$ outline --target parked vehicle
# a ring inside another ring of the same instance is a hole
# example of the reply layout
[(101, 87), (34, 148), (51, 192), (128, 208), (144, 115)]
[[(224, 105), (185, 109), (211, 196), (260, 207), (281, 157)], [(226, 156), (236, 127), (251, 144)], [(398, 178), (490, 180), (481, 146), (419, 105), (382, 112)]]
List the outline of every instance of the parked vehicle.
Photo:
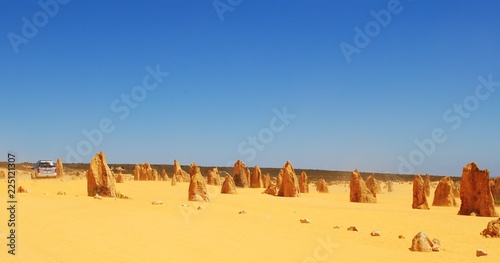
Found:
[(31, 177), (32, 179), (41, 178), (56, 177), (57, 175), (57, 170), (56, 166), (53, 161), (49, 160), (38, 160), (40, 161), (36, 162), (33, 168), (31, 173)]

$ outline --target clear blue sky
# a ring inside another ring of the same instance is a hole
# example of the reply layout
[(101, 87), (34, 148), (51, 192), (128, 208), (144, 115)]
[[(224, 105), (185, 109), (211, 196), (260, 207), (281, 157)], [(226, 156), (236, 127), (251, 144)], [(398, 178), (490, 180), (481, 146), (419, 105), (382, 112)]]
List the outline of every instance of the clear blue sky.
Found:
[[(67, 149), (73, 149), (84, 162), (89, 162), (95, 152), (104, 151), (110, 163), (173, 163), (174, 158), (185, 164), (192, 162), (208, 166), (224, 166), (240, 158), (249, 166), (280, 167), (289, 159), (296, 168), (388, 172), (428, 173), (442, 175), (460, 175), (463, 166), (475, 160), (482, 169), (489, 168), (492, 177), (500, 175), (500, 90), (500, 38), (500, 2), (496, 1), (328, 1), (255, 0), (231, 1), (215, 1), (70, 1), (66, 3), (42, 0), (53, 4), (44, 9), (37, 1), (0, 1), (0, 75), (2, 123), (0, 127), (1, 151), (15, 151), (19, 162), (61, 157), (66, 163), (75, 161)], [(148, 69), (161, 72), (157, 89), (145, 90), (142, 79), (151, 85), (155, 82)], [(135, 92), (135, 96), (146, 96), (131, 106), (122, 101), (122, 95), (128, 96)], [(105, 132), (98, 126), (102, 119), (114, 129)], [(342, 51), (342, 45), (358, 49), (350, 54)], [(94, 135), (92, 141), (83, 134), (84, 129)], [(285, 109), (290, 118), (276, 117)], [(421, 150), (414, 140), (422, 141), (425, 149)], [(481, 75), (489, 85), (481, 85)], [(380, 22), (371, 13), (378, 14)]]

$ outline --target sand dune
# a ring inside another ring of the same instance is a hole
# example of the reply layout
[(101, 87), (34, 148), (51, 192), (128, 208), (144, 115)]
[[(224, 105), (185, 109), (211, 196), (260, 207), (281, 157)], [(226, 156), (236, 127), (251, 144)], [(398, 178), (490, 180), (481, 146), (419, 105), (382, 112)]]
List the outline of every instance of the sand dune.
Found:
[[(86, 196), (86, 180), (31, 180), (27, 178), (18, 180), (18, 184), (30, 190), (29, 194), (18, 194), (18, 247), (16, 256), (7, 255), (7, 247), (2, 244), (0, 262), (278, 262), (476, 262), (500, 262), (500, 239), (486, 239), (479, 234), (493, 218), (483, 217), (457, 216), (458, 207), (432, 207), (428, 210), (412, 210), (412, 184), (395, 184), (395, 192), (377, 195), (377, 204), (349, 203), (349, 185), (330, 185), (328, 194), (318, 193), (314, 190), (297, 198), (276, 197), (260, 193), (265, 189), (238, 188), (238, 195), (220, 194), (220, 186), (207, 186), (211, 203), (187, 202), (189, 183), (179, 183), (172, 187), (170, 182), (140, 181), (128, 181), (116, 185), (118, 191), (132, 198), (131, 200), (108, 198), (101, 200)], [(422, 253), (409, 251), (411, 240), (418, 231), (423, 231), (431, 238), (439, 238), (445, 248), (442, 252)], [(475, 251), (479, 248), (487, 250), (490, 255), (476, 259)], [(381, 237), (373, 237), (369, 234), (376, 229), (380, 230)], [(0, 235), (4, 237), (8, 235), (3, 222)], [(357, 226), (358, 232), (347, 231), (348, 226)], [(163, 205), (152, 205), (153, 200), (163, 200)], [(310, 224), (299, 223), (301, 218), (310, 219)], [(7, 189), (7, 182), (1, 181), (0, 189)], [(7, 220), (4, 208), (0, 217), (2, 221)], [(57, 191), (64, 191), (67, 195), (57, 195)], [(403, 235), (406, 239), (399, 239), (398, 235)], [(5, 196), (0, 201), (7, 203)]]

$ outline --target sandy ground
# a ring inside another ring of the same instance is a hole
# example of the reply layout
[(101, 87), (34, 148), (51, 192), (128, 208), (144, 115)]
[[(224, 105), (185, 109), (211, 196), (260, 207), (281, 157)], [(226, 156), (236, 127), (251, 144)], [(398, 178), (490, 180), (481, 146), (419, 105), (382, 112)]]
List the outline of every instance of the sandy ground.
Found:
[[(3, 238), (0, 253), (0, 262), (253, 262), (480, 262), (500, 262), (500, 239), (486, 239), (479, 235), (489, 221), (496, 218), (457, 216), (458, 207), (433, 207), (425, 211), (411, 209), (412, 187), (409, 183), (395, 185), (395, 192), (379, 194), (377, 204), (350, 203), (348, 185), (334, 185), (329, 187), (330, 194), (317, 194), (311, 184), (312, 193), (304, 194), (298, 198), (283, 198), (260, 194), (264, 189), (238, 189), (238, 195), (219, 195), (219, 187), (208, 186), (212, 203), (187, 202), (188, 183), (179, 183), (172, 187), (169, 182), (141, 182), (127, 181), (116, 186), (118, 191), (132, 198), (131, 200), (108, 198), (101, 200), (86, 196), (86, 180), (33, 179), (19, 179), (17, 184), (29, 189), (29, 194), (18, 194), (17, 256), (7, 254), (7, 210), (2, 208), (0, 215), (0, 234)], [(440, 252), (425, 253), (408, 251), (413, 237), (419, 231), (425, 231), (430, 238), (439, 238), (445, 249)], [(7, 182), (2, 180), (0, 187), (5, 192), (0, 200), (7, 207)], [(489, 256), (477, 258), (474, 251), (479, 248), (488, 250)], [(377, 229), (381, 231), (381, 237), (371, 237), (370, 232)], [(303, 224), (298, 221), (302, 218), (308, 218), (313, 223)], [(349, 226), (356, 226), (360, 232), (346, 231)], [(163, 200), (163, 205), (151, 205), (154, 200)], [(57, 195), (57, 191), (64, 191), (67, 195)], [(398, 235), (403, 235), (406, 239), (399, 239)], [(432, 193), (428, 203), (432, 203)]]

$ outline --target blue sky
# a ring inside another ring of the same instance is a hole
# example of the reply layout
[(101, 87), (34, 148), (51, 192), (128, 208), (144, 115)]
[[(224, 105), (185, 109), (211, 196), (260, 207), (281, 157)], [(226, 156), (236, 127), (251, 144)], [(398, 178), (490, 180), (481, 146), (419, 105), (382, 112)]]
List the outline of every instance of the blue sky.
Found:
[[(2, 92), (0, 136), (1, 150), (17, 152), (19, 162), (61, 157), (65, 162), (81, 161), (88, 162), (96, 152), (103, 150), (111, 163), (173, 163), (174, 158), (185, 164), (192, 162), (208, 166), (225, 166), (240, 158), (249, 166), (280, 167), (289, 159), (296, 168), (388, 172), (427, 173), (442, 175), (460, 175), (462, 167), (473, 160), (483, 169), (489, 169), (492, 177), (500, 175), (499, 151), (500, 147), (498, 113), (500, 109), (500, 63), (500, 3), (496, 1), (294, 1), (76, 1), (41, 0), (48, 8), (35, 1), (1, 1), (0, 84)], [(144, 89), (143, 78), (155, 85), (151, 71), (161, 72), (161, 82), (152, 90)], [(358, 51), (347, 56), (341, 45), (354, 47)], [(122, 100), (123, 96), (132, 96), (134, 108)], [(104, 119), (105, 128), (99, 126)]]

